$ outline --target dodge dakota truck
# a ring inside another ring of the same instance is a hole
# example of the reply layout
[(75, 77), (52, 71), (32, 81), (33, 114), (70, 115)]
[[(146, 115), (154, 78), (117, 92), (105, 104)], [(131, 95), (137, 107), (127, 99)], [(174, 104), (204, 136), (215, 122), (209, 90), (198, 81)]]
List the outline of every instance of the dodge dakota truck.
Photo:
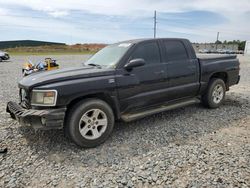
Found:
[(194, 50), (190, 42), (185, 39), (173, 39), (164, 38), (160, 39), (140, 39), (121, 42), (107, 46), (98, 52), (85, 62), (83, 67), (62, 69), (39, 73), (35, 73), (22, 79), (19, 83), (20, 92), (19, 90), (20, 99), (19, 103), (8, 101), (7, 108), (7, 112), (22, 125), (26, 125), (31, 126), (36, 129), (63, 129), (66, 136), (81, 147), (94, 147), (102, 143), (110, 136), (116, 120), (122, 120), (127, 122), (160, 112), (196, 103), (201, 101), (207, 108), (217, 108), (222, 104), (225, 97), (225, 92), (229, 90), (229, 87), (239, 82), (239, 62), (236, 56), (227, 56), (207, 58), (197, 58)]

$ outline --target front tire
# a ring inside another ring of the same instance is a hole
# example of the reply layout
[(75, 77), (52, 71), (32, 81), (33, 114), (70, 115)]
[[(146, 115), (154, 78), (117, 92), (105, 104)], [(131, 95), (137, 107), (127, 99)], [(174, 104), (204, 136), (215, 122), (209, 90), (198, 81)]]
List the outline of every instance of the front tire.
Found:
[(225, 98), (225, 94), (226, 90), (225, 82), (221, 79), (217, 78), (214, 78), (210, 80), (206, 93), (202, 97), (202, 101), (205, 106), (209, 108), (218, 108), (223, 102)]
[(88, 99), (80, 102), (73, 106), (69, 111), (66, 118), (66, 123), (64, 129), (66, 135), (75, 143), (79, 146), (88, 148), (97, 146), (103, 143), (108, 138), (112, 131), (114, 126), (114, 115), (112, 110), (110, 106), (105, 102), (101, 100), (97, 99)]

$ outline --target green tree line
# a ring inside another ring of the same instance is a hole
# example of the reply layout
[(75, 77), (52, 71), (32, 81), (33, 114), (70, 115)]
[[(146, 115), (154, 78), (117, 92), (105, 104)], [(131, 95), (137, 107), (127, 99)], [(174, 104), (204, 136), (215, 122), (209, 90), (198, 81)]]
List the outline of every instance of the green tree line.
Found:
[(223, 41), (223, 42), (218, 40), (218, 41), (215, 42), (215, 44), (237, 44), (238, 46), (238, 50), (244, 50), (245, 48), (246, 41), (235, 40), (231, 41), (226, 41), (228, 40)]

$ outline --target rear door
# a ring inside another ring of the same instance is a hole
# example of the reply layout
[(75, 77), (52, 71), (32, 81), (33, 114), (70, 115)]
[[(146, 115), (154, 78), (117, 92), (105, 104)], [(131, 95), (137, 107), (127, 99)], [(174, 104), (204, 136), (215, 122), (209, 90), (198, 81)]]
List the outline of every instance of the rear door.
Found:
[(164, 59), (166, 66), (167, 71), (168, 89), (168, 100), (174, 100), (189, 97), (193, 97), (197, 95), (199, 88), (199, 63), (197, 59), (193, 58), (189, 55), (184, 42), (181, 40), (163, 40), (163, 48), (165, 52), (165, 59)]
[(120, 100), (121, 111), (127, 111), (131, 109), (142, 108), (154, 104), (161, 102), (166, 97), (162, 91), (162, 89), (166, 87), (166, 72), (165, 67), (162, 63), (162, 60), (159, 46), (158, 41), (154, 40), (154, 41), (140, 43), (135, 46), (125, 63), (126, 63), (133, 59), (141, 58), (145, 60), (146, 64), (140, 67), (137, 67), (130, 71), (128, 71), (123, 68), (117, 70), (119, 75), (117, 78), (118, 92)]

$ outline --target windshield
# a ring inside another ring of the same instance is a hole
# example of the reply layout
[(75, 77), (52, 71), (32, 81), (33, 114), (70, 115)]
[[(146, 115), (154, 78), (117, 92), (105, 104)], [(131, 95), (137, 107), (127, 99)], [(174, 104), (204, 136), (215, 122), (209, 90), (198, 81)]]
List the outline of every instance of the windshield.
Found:
[(110, 45), (104, 48), (91, 57), (85, 64), (86, 65), (94, 65), (103, 67), (114, 68), (118, 62), (126, 52), (128, 50), (131, 45), (131, 43), (118, 43), (120, 44), (116, 44)]

